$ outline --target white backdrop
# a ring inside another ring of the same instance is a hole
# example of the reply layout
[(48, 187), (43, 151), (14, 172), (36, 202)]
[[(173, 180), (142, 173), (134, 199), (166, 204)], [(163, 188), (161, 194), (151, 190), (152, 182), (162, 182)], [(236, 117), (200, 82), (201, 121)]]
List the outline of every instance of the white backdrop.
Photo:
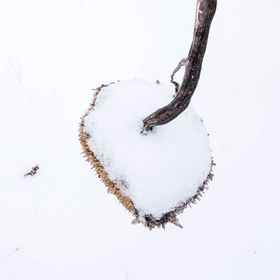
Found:
[[(195, 9), (195, 0), (140, 0), (47, 0), (0, 0), (0, 280), (30, 280), (127, 279), (131, 280), (170, 279), (280, 279), (279, 262), (280, 242), (279, 207), (279, 108), (279, 50), (280, 0), (219, 1), (212, 27), (200, 82), (192, 102), (193, 106), (202, 117), (208, 129), (216, 163), (215, 178), (201, 202), (178, 217), (185, 228), (183, 230), (168, 224), (166, 230), (158, 229), (150, 231), (140, 225), (130, 225), (132, 218), (106, 190), (82, 157), (78, 136), (79, 120), (90, 102), (93, 88), (103, 83), (136, 77), (168, 83), (171, 72), (182, 57), (186, 56), (191, 42)], [(38, 174), (31, 178), (23, 178), (24, 174), (37, 162), (41, 166)]]

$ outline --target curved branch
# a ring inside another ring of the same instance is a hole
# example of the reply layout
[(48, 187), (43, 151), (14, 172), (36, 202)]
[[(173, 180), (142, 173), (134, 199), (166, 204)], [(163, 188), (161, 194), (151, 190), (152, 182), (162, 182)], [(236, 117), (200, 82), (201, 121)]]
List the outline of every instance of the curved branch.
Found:
[(175, 80), (174, 82), (174, 77), (177, 72), (184, 66), (187, 66), (188, 62), (188, 59), (187, 58), (183, 58), (176, 67), (173, 71), (171, 75), (171, 83), (174, 84), (175, 88), (175, 92), (177, 93), (180, 87), (179, 82), (178, 84)]
[[(192, 44), (187, 58), (182, 59), (171, 75), (171, 81), (175, 86), (175, 90), (177, 93), (174, 99), (167, 105), (155, 111), (143, 120), (143, 133), (152, 130), (156, 126), (165, 124), (173, 120), (187, 108), (198, 83), (202, 66), (203, 59), (206, 49), (210, 28), (212, 20), (216, 10), (217, 0), (197, 0), (196, 14), (194, 31)], [(173, 80), (175, 73), (183, 66), (185, 66), (185, 72), (181, 86)]]

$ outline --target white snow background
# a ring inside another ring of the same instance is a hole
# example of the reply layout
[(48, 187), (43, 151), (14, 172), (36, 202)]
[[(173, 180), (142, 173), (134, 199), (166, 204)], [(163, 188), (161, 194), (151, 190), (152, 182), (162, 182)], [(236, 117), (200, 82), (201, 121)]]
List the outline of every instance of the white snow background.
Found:
[[(278, 0), (219, 1), (211, 31), (200, 82), (191, 104), (203, 119), (208, 130), (216, 163), (214, 179), (204, 197), (193, 209), (187, 209), (179, 218), (185, 229), (169, 225), (164, 229), (150, 231), (141, 225), (131, 225), (132, 216), (106, 190), (83, 157), (78, 139), (78, 121), (90, 103), (94, 88), (103, 83), (137, 77), (152, 81), (159, 80), (168, 84), (170, 74), (181, 58), (187, 55), (192, 36), (196, 1), (186, 0), (163, 1), (157, 0), (99, 0), (0, 0), (0, 280), (35, 280), (142, 279), (280, 279), (279, 260), (280, 256), (279, 151), (279, 91), (280, 61), (279, 48), (280, 4)], [(39, 164), (40, 169), (35, 177), (22, 177), (34, 164)]]

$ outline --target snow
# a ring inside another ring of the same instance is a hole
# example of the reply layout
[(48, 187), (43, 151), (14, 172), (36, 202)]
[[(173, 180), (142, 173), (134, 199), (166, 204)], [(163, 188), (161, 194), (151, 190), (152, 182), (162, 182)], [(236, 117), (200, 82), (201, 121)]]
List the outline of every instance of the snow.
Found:
[(112, 84), (103, 88), (98, 95), (94, 106), (84, 120), (84, 130), (90, 137), (87, 143), (105, 168), (111, 181), (117, 183), (123, 193), (132, 200), (140, 216), (150, 215), (159, 220), (166, 213), (185, 203), (188, 199), (194, 196), (207, 178), (211, 168), (211, 153), (206, 130), (200, 118), (191, 107), (185, 111), (175, 120), (166, 125), (155, 128), (153, 132), (146, 136), (140, 133), (143, 125), (142, 120), (157, 109), (167, 104), (172, 100), (174, 93), (174, 86), (158, 84), (141, 80), (131, 80)]
[[(186, 54), (191, 41), (195, 9), (194, 1), (106, 0), (102, 1), (82, 0), (0, 0), (0, 256), (0, 279), (7, 280), (113, 280), (191, 279), (195, 280), (280, 279), (279, 260), (280, 245), (279, 204), (280, 189), (279, 184), (280, 135), (279, 130), (279, 92), (280, 6), (277, 0), (219, 1), (210, 36), (199, 84), (192, 100), (192, 105), (203, 119), (209, 133), (216, 164), (214, 181), (199, 203), (178, 217), (185, 228), (180, 229), (170, 224), (164, 229), (148, 230), (141, 225), (131, 225), (131, 216), (106, 190), (83, 157), (78, 137), (79, 121), (92, 98), (92, 89), (103, 83), (137, 77), (168, 84), (172, 70)], [(40, 167), (35, 177), (23, 177), (37, 163)], [(176, 80), (180, 81), (180, 73)]]

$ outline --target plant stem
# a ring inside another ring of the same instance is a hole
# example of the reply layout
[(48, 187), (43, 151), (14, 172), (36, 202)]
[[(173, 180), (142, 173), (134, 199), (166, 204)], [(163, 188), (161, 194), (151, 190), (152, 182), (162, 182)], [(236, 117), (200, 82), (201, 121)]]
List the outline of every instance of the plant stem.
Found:
[[(190, 102), (199, 80), (204, 56), (206, 50), (209, 33), (212, 20), (216, 10), (217, 0), (197, 0), (196, 14), (193, 40), (187, 58), (182, 59), (171, 75), (171, 81), (175, 86), (176, 95), (172, 101), (167, 105), (155, 111), (143, 120), (143, 132), (151, 131), (156, 126), (163, 125), (173, 120), (187, 108)], [(179, 71), (182, 66), (186, 67), (182, 83), (181, 86), (173, 80), (174, 75)]]

